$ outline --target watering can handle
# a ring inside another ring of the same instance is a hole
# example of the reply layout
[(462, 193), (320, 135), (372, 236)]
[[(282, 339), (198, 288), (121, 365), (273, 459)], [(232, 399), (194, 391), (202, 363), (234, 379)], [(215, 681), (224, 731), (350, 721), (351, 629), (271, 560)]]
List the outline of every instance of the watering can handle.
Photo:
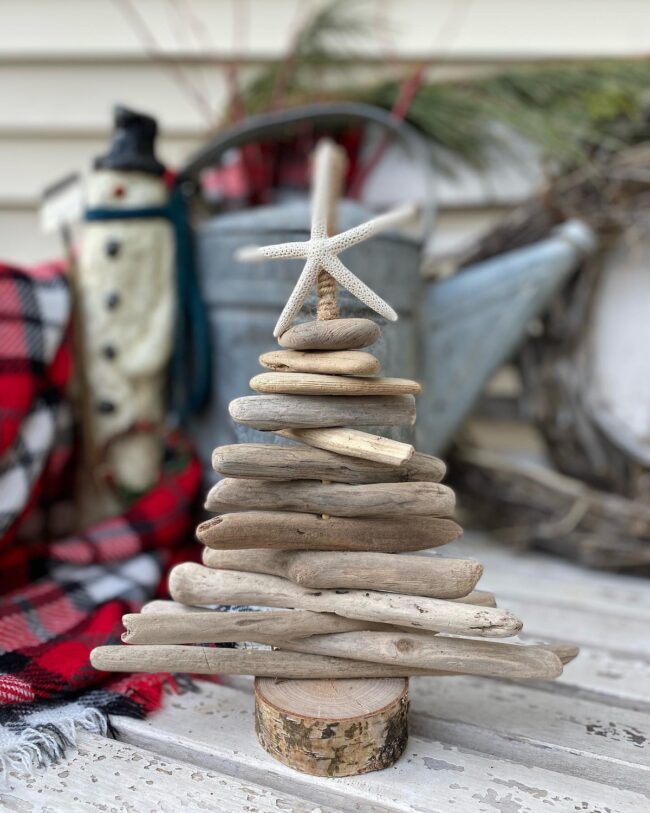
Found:
[(179, 182), (194, 182), (201, 170), (216, 163), (227, 150), (247, 143), (259, 136), (272, 137), (297, 124), (307, 121), (335, 125), (356, 121), (376, 124), (395, 137), (414, 161), (423, 168), (425, 180), (425, 200), (423, 204), (422, 218), (423, 234), (425, 238), (430, 234), (435, 216), (434, 187), (434, 177), (429, 146), (417, 131), (382, 108), (360, 103), (321, 103), (297, 107), (285, 111), (260, 114), (246, 119), (221, 132), (207, 145), (190, 159), (179, 175)]

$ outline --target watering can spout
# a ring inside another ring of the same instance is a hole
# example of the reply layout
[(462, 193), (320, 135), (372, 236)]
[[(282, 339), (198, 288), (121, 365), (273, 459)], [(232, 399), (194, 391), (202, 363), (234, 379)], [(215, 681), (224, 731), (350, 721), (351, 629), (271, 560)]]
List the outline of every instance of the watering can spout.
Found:
[(419, 401), (419, 426), (418, 447), (427, 452), (437, 454), (444, 452), (458, 427), (470, 412), (488, 379), (514, 352), (525, 336), (528, 323), (546, 309), (551, 300), (586, 256), (595, 250), (598, 240), (588, 225), (578, 220), (570, 220), (560, 225), (544, 240), (472, 265), (450, 278), (430, 284), (425, 295), (421, 324), (423, 345), (422, 373), (426, 388)]

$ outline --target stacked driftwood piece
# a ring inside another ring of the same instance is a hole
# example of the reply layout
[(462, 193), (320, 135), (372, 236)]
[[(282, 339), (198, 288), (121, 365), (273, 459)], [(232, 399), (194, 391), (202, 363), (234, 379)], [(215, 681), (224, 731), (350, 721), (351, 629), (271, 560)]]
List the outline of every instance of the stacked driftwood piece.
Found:
[[(518, 634), (523, 623), (506, 610), (496, 608), (493, 595), (475, 590), (483, 568), (474, 560), (413, 553), (449, 544), (462, 533), (453, 519), (454, 493), (440, 482), (446, 469), (440, 460), (415, 451), (412, 445), (370, 433), (367, 427), (413, 425), (419, 384), (409, 380), (381, 377), (378, 359), (366, 349), (379, 339), (381, 329), (368, 319), (336, 319), (335, 290), (321, 274), (319, 281), (319, 318), (287, 329), (279, 336), (280, 349), (260, 356), (265, 371), (250, 380), (255, 395), (235, 399), (230, 406), (231, 418), (245, 426), (282, 436), (293, 444), (245, 443), (215, 449), (213, 467), (223, 477), (208, 494), (206, 508), (217, 515), (198, 526), (197, 536), (204, 545), (203, 564), (185, 563), (174, 568), (169, 582), (173, 602), (155, 602), (124, 618), (126, 646), (95, 649), (91, 662), (99, 669), (123, 671), (178, 671), (203, 674), (255, 674), (258, 739), (269, 752), (291, 766), (315, 774), (344, 775), (386, 767), (400, 757), (407, 740), (408, 676), (468, 674), (520, 679), (549, 679), (558, 676), (576, 649), (567, 646), (515, 645), (495, 640)], [(267, 648), (217, 648), (214, 643), (256, 643)], [(208, 609), (217, 605), (241, 605), (236, 613)]]

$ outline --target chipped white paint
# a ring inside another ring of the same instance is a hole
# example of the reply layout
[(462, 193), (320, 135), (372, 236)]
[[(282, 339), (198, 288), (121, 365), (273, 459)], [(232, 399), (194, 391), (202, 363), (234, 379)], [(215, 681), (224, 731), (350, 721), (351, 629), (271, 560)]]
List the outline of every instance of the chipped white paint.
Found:
[(201, 695), (189, 695), (173, 700), (164, 711), (145, 721), (115, 719), (119, 736), (129, 742), (175, 758), (265, 785), (278, 791), (303, 796), (307, 795), (317, 803), (328, 803), (340, 810), (388, 810), (412, 813), (448, 813), (452, 810), (462, 813), (565, 813), (576, 810), (582, 813), (636, 813), (647, 808), (649, 799), (641, 794), (598, 782), (538, 767), (531, 767), (497, 757), (484, 755), (431, 739), (412, 736), (405, 754), (392, 769), (341, 779), (310, 777), (295, 772), (268, 756), (256, 742), (253, 733), (253, 699), (250, 694), (223, 686), (206, 685)]
[(238, 779), (154, 754), (149, 751), (94, 735), (80, 734), (78, 751), (64, 764), (53, 765), (29, 777), (11, 773), (7, 785), (0, 788), (0, 810), (21, 813), (120, 813), (207, 813), (211, 811), (229, 813), (335, 813), (335, 808), (325, 808), (310, 801), (260, 786), (244, 778)]

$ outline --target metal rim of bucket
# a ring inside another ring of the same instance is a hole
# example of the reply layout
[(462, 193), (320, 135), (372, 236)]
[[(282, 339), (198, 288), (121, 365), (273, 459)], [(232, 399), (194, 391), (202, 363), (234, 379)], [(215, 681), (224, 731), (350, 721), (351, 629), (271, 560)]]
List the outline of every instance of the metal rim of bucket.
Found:
[(435, 180), (429, 147), (423, 137), (412, 127), (382, 108), (362, 103), (344, 102), (334, 104), (320, 103), (296, 107), (285, 111), (265, 113), (250, 117), (223, 131), (199, 151), (192, 156), (179, 174), (178, 183), (195, 186), (200, 171), (216, 163), (228, 149), (244, 145), (261, 136), (267, 140), (286, 132), (289, 128), (307, 121), (333, 125), (356, 121), (376, 124), (393, 136), (401, 145), (414, 162), (424, 170), (425, 200), (422, 209), (422, 239), (430, 234), (436, 214), (434, 199)]

